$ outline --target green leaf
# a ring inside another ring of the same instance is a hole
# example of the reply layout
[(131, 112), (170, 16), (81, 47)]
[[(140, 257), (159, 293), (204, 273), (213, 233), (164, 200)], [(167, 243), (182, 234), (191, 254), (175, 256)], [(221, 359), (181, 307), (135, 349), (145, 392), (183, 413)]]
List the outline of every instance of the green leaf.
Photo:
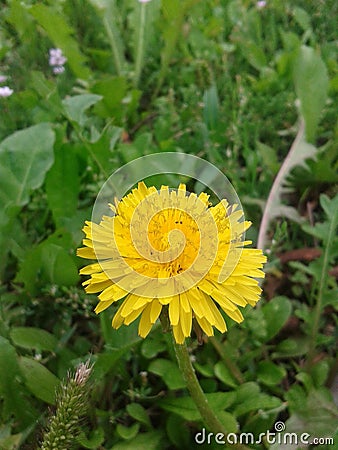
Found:
[(326, 101), (328, 86), (328, 80), (327, 69), (323, 61), (318, 53), (313, 48), (302, 45), (294, 62), (293, 74), (296, 93), (301, 103), (300, 110), (305, 122), (306, 132), (306, 137), (309, 142), (314, 141), (317, 126), (320, 118), (321, 113)]
[(182, 374), (178, 368), (177, 365), (172, 362), (165, 359), (157, 359), (152, 362), (149, 366), (148, 370), (153, 373), (160, 376), (167, 385), (169, 389), (180, 389), (185, 388), (186, 384), (183, 378)]
[(286, 375), (286, 370), (282, 367), (275, 364), (269, 361), (261, 361), (258, 365), (257, 377), (259, 381), (268, 386), (278, 385)]
[(204, 106), (203, 113), (204, 121), (209, 129), (213, 129), (216, 127), (218, 119), (219, 103), (217, 88), (215, 84), (205, 91), (203, 98), (203, 102)]
[(61, 49), (68, 60), (66, 64), (70, 66), (75, 75), (80, 78), (85, 79), (90, 78), (90, 70), (85, 65), (86, 59), (80, 51), (77, 40), (72, 37), (74, 33), (73, 28), (69, 26), (65, 19), (66, 16), (62, 16), (54, 7), (41, 4), (37, 4), (29, 8), (29, 12), (45, 30), (49, 37), (54, 42), (55, 46)]
[(46, 123), (42, 123), (37, 125), (18, 131), (6, 138), (0, 145), (0, 207), (2, 209), (11, 204), (22, 206), (28, 203), (31, 191), (40, 187), (44, 181), (46, 173), (53, 164), (54, 157), (53, 153), (54, 135), (50, 125)]
[(225, 365), (223, 362), (219, 361), (214, 367), (214, 371), (217, 378), (222, 381), (225, 385), (232, 387), (236, 387), (237, 385), (232, 376), (229, 370)]
[(80, 188), (80, 180), (78, 172), (78, 162), (72, 146), (66, 144), (55, 150), (55, 160), (54, 164), (48, 173), (46, 179), (46, 189), (48, 205), (52, 212), (56, 226), (60, 226), (60, 219), (67, 217), (71, 217), (76, 213)]
[(189, 431), (188, 427), (177, 414), (170, 414), (166, 422), (166, 431), (168, 436), (170, 440), (175, 446), (175, 448), (182, 449), (188, 449), (190, 446)]
[(129, 415), (136, 420), (145, 425), (149, 428), (151, 428), (151, 425), (149, 417), (147, 412), (143, 406), (137, 403), (132, 403), (127, 405), (126, 409)]
[(80, 434), (77, 438), (77, 442), (83, 447), (87, 449), (94, 450), (98, 449), (103, 443), (105, 439), (104, 432), (103, 428), (99, 427), (92, 431), (89, 437), (86, 436), (83, 431)]
[(111, 77), (103, 79), (98, 81), (93, 85), (92, 90), (95, 94), (99, 95), (102, 101), (96, 105), (95, 110), (101, 117), (108, 118), (114, 117), (115, 120), (122, 121), (124, 107), (123, 102), (124, 97), (127, 95), (127, 91), (128, 85), (125, 77), (119, 76), (121, 77)]
[(10, 332), (10, 337), (15, 345), (28, 349), (33, 349), (39, 351), (47, 351), (54, 352), (58, 342), (57, 338), (50, 333), (44, 330), (39, 328), (29, 327), (13, 327)]
[(244, 56), (253, 67), (258, 70), (261, 70), (267, 66), (267, 60), (264, 52), (261, 47), (254, 42), (249, 40), (242, 39), (240, 43), (240, 47), (242, 52)]
[(19, 420), (21, 426), (29, 426), (36, 420), (37, 414), (32, 405), (27, 401), (23, 387), (20, 381), (20, 377), (22, 380), (22, 376), (14, 347), (9, 342), (9, 341), (0, 336), (0, 361), (2, 362), (0, 365), (0, 396), (3, 400), (2, 411), (2, 418), (9, 421), (12, 414)]
[(330, 368), (329, 364), (327, 360), (323, 360), (316, 363), (316, 364), (311, 367), (310, 372), (311, 375), (315, 385), (318, 388), (324, 385), (329, 375)]
[(286, 423), (286, 432), (305, 433), (310, 434), (312, 438), (314, 437), (333, 436), (337, 426), (338, 415), (338, 411), (336, 406), (333, 402), (328, 390), (323, 388), (321, 389), (311, 389), (306, 396), (305, 394), (299, 390), (292, 389), (292, 395), (290, 395), (288, 391), (286, 398), (292, 408), (292, 412), (291, 416)]
[(117, 434), (122, 438), (126, 440), (129, 440), (135, 438), (135, 437), (138, 433), (140, 427), (139, 423), (135, 423), (129, 427), (127, 427), (121, 424), (117, 424), (116, 429)]
[(252, 411), (263, 410), (268, 410), (276, 408), (280, 406), (282, 402), (279, 398), (272, 396), (260, 392), (259, 386), (253, 382), (243, 383), (237, 390), (237, 394), (236, 405), (234, 412), (235, 416), (241, 416), (247, 413)]
[(166, 349), (166, 345), (164, 341), (157, 337), (157, 339), (153, 339), (150, 335), (148, 338), (144, 340), (141, 347), (141, 351), (142, 355), (148, 359), (153, 359), (158, 353), (162, 352)]
[(163, 438), (163, 435), (161, 431), (152, 431), (146, 433), (138, 434), (135, 438), (125, 442), (119, 443), (113, 446), (111, 450), (158, 450), (163, 447), (160, 445)]
[(74, 96), (67, 98), (62, 101), (66, 114), (69, 120), (77, 123), (78, 125), (83, 126), (87, 119), (85, 112), (88, 108), (95, 104), (102, 99), (102, 96), (93, 94), (83, 94)]
[(56, 390), (60, 383), (59, 379), (45, 367), (37, 361), (30, 359), (32, 358), (22, 357), (19, 360), (19, 364), (23, 375), (25, 379), (25, 384), (32, 394), (36, 397), (42, 400), (47, 403), (51, 404), (55, 404), (55, 398)]
[[(188, 421), (200, 421), (201, 417), (199, 412), (193, 400), (189, 397), (182, 397), (178, 398), (170, 398), (162, 400), (158, 402), (159, 406), (165, 410), (176, 414), (182, 417)], [(227, 409), (231, 405), (232, 405), (236, 397), (234, 392), (219, 392), (215, 393), (205, 394), (211, 408), (217, 411), (221, 411)]]
[(276, 297), (262, 307), (263, 314), (265, 318), (267, 331), (266, 338), (267, 341), (271, 340), (281, 329), (287, 321), (291, 314), (292, 308), (290, 300), (286, 297), (280, 296)]
[(51, 243), (47, 243), (42, 244), (41, 263), (42, 274), (48, 282), (61, 286), (70, 286), (74, 285), (78, 282), (79, 278), (77, 267), (73, 259), (70, 255), (63, 247)]
[(294, 17), (298, 24), (302, 27), (304, 31), (311, 29), (311, 19), (307, 12), (302, 8), (298, 7), (294, 7), (293, 9), (293, 13)]
[(297, 356), (304, 355), (309, 351), (309, 341), (307, 337), (300, 337), (298, 338), (289, 338), (284, 340), (277, 345), (273, 354), (272, 352), (272, 358), (276, 359), (281, 358), (288, 358)]

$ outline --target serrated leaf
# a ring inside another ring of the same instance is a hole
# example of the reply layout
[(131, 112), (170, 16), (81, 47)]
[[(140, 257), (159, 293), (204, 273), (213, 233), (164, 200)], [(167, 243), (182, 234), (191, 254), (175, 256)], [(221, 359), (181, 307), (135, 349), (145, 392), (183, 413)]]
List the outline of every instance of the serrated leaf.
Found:
[(90, 70), (85, 65), (86, 59), (80, 50), (76, 39), (73, 38), (74, 31), (72, 27), (66, 22), (65, 18), (66, 16), (61, 15), (53, 6), (49, 6), (42, 4), (37, 4), (27, 9), (30, 13), (45, 30), (49, 37), (54, 43), (56, 47), (60, 48), (68, 59), (67, 63), (71, 68), (76, 76), (83, 79), (89, 78), (90, 74)]
[(298, 53), (297, 57), (295, 58), (293, 72), (296, 93), (300, 101), (300, 110), (305, 122), (306, 134), (306, 141), (313, 142), (321, 113), (326, 101), (328, 86), (328, 81), (327, 69), (320, 55), (313, 48), (305, 46), (301, 46)]
[(45, 367), (37, 361), (30, 359), (32, 358), (22, 357), (19, 360), (19, 364), (23, 375), (25, 379), (25, 384), (30, 391), (34, 396), (47, 403), (51, 404), (55, 404), (55, 398), (56, 390), (60, 383), (60, 380), (51, 372)]
[(48, 332), (42, 329), (33, 327), (13, 327), (10, 332), (10, 336), (15, 345), (28, 349), (33, 349), (39, 351), (48, 351), (53, 352), (57, 345), (58, 341), (55, 336)]
[(87, 119), (85, 112), (88, 108), (95, 104), (102, 99), (102, 96), (93, 94), (82, 94), (67, 98), (62, 101), (67, 117), (72, 121), (76, 122), (78, 125), (83, 126)]

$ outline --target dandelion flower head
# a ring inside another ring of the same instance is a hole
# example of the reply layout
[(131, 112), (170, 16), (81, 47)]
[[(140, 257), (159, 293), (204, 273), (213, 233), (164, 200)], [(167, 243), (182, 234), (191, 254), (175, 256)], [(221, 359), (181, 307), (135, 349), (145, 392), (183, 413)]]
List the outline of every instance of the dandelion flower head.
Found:
[(239, 323), (244, 319), (239, 307), (254, 306), (259, 299), (261, 291), (257, 278), (264, 278), (263, 265), (266, 260), (260, 249), (243, 248), (252, 242), (244, 240), (244, 233), (251, 223), (243, 219), (243, 211), (236, 205), (229, 205), (225, 199), (213, 207), (206, 192), (201, 194), (187, 193), (185, 185), (181, 184), (176, 191), (163, 185), (159, 191), (154, 187), (148, 187), (142, 182), (125, 197), (111, 205), (112, 216), (103, 216), (100, 223), (87, 222), (83, 230), (86, 236), (77, 254), (81, 257), (98, 261), (81, 269), (80, 274), (91, 276), (83, 283), (87, 293), (100, 293), (96, 313), (101, 312), (117, 301), (123, 300), (112, 321), (112, 326), (117, 329), (123, 324), (127, 326), (140, 316), (138, 331), (141, 337), (146, 337), (162, 312), (167, 314), (177, 343), (182, 343), (191, 334), (192, 326), (210, 336), (214, 333), (214, 327), (223, 332), (227, 330), (224, 314)]

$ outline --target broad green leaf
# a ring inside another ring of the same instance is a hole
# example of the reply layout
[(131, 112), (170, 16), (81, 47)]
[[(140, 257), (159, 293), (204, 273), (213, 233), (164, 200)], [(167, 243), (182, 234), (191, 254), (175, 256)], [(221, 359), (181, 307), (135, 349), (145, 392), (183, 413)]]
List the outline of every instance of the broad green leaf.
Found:
[(293, 74), (296, 93), (300, 101), (300, 110), (305, 122), (306, 134), (307, 141), (312, 142), (314, 141), (316, 130), (320, 117), (323, 108), (327, 97), (328, 81), (327, 69), (323, 61), (317, 51), (310, 47), (305, 46), (301, 46), (297, 56), (294, 62)]
[(71, 217), (76, 213), (78, 201), (78, 197), (80, 188), (80, 180), (78, 172), (78, 163), (76, 155), (73, 150), (72, 146), (65, 144), (55, 150), (55, 160), (54, 164), (48, 173), (46, 179), (46, 189), (48, 205), (53, 214), (54, 220), (57, 226), (60, 226), (60, 219), (66, 217)]
[(273, 386), (279, 384), (284, 377), (286, 376), (286, 372), (285, 368), (281, 366), (277, 366), (277, 365), (269, 361), (261, 361), (258, 365), (258, 369), (257, 374), (258, 380), (264, 384), (269, 386)]
[(97, 450), (103, 443), (105, 439), (103, 427), (98, 427), (100, 428), (95, 428), (91, 433), (89, 437), (87, 437), (83, 431), (80, 434), (77, 438), (77, 442), (83, 447), (87, 449), (93, 450)]
[(93, 160), (97, 165), (104, 176), (108, 178), (116, 167), (116, 163), (113, 159), (113, 150), (115, 147), (116, 143), (120, 137), (122, 129), (117, 127), (111, 126), (107, 126), (102, 132), (100, 136), (86, 142), (86, 147), (90, 155)]
[(23, 375), (25, 379), (25, 384), (32, 394), (36, 397), (42, 400), (47, 403), (51, 404), (55, 404), (55, 398), (56, 390), (60, 384), (60, 380), (52, 373), (45, 367), (37, 361), (30, 359), (32, 358), (22, 357), (19, 360), (19, 364)]
[(36, 295), (42, 285), (47, 283), (52, 284), (56, 284), (60, 286), (71, 286), (76, 284), (79, 279), (78, 270), (75, 262), (75, 258), (70, 255), (69, 250), (72, 247), (69, 245), (67, 250), (62, 246), (54, 243), (52, 235), (51, 237), (36, 247), (26, 253), (25, 257), (21, 264), (16, 277), (16, 281), (24, 283), (25, 287), (32, 295)]
[[(158, 401), (160, 407), (167, 411), (169, 411), (178, 415), (189, 421), (197, 421), (201, 420), (200, 414), (193, 400), (189, 397), (182, 397), (178, 398), (170, 398)], [(233, 392), (219, 392), (215, 393), (205, 394), (208, 401), (210, 405), (213, 409), (217, 411), (221, 411), (226, 409), (233, 404), (236, 397), (236, 394)]]
[(265, 318), (267, 331), (266, 338), (267, 341), (271, 340), (277, 334), (287, 321), (291, 314), (292, 308), (290, 300), (286, 297), (280, 296), (276, 297), (262, 307), (263, 314)]
[(45, 243), (42, 247), (41, 258), (42, 272), (48, 282), (61, 286), (70, 286), (74, 285), (78, 282), (79, 278), (77, 267), (73, 259), (70, 255), (63, 247), (53, 244)]
[(50, 333), (44, 330), (39, 328), (29, 327), (13, 327), (10, 332), (10, 337), (15, 345), (28, 349), (34, 349), (40, 352), (43, 351), (47, 351), (54, 352), (58, 342), (57, 338)]
[(17, 418), (21, 426), (29, 426), (36, 420), (37, 414), (32, 405), (27, 400), (25, 396), (25, 391), (19, 380), (22, 380), (22, 376), (14, 347), (9, 342), (9, 341), (0, 336), (0, 396), (3, 400), (2, 411), (2, 416), (6, 421), (9, 420), (12, 414)]
[(140, 424), (139, 423), (135, 423), (129, 427), (125, 426), (121, 424), (117, 424), (116, 431), (117, 434), (122, 438), (126, 440), (129, 440), (135, 438), (136, 434), (137, 435), (140, 428)]
[(6, 138), (0, 145), (0, 206), (2, 210), (11, 204), (22, 206), (28, 203), (31, 191), (40, 187), (44, 181), (46, 173), (52, 165), (54, 160), (53, 150), (54, 140), (54, 133), (48, 123), (42, 123), (37, 125), (18, 131)]
[(86, 59), (80, 50), (76, 39), (71, 36), (75, 33), (72, 27), (66, 22), (65, 17), (67, 17), (62, 15), (52, 6), (48, 6), (40, 3), (29, 8), (29, 11), (32, 15), (44, 29), (56, 47), (60, 48), (68, 59), (67, 63), (71, 68), (75, 75), (80, 78), (85, 79), (89, 78), (90, 74), (90, 70), (85, 65)]
[(281, 401), (279, 398), (260, 392), (259, 386), (253, 382), (248, 382), (238, 387), (237, 392), (236, 406), (234, 412), (235, 416), (241, 416), (247, 413), (252, 411), (263, 410), (268, 410), (272, 409), (277, 408), (281, 405)]
[(152, 359), (157, 356), (157, 354), (165, 350), (166, 349), (166, 345), (164, 341), (159, 338), (155, 339), (153, 339), (150, 335), (148, 338), (144, 340), (141, 347), (141, 351), (142, 355), (148, 359)]
[(146, 433), (138, 434), (135, 438), (125, 442), (119, 443), (113, 446), (111, 450), (158, 450), (163, 447), (161, 444), (161, 442), (164, 437), (161, 431), (152, 431)]
[(143, 406), (138, 403), (132, 403), (127, 405), (126, 409), (129, 415), (136, 420), (145, 425), (149, 428), (151, 428), (151, 423), (147, 412)]
[(178, 368), (176, 364), (171, 361), (164, 359), (157, 359), (152, 362), (149, 366), (148, 370), (153, 373), (160, 376), (169, 388), (174, 390), (184, 388), (186, 385), (181, 372)]
[(275, 352), (271, 354), (273, 359), (284, 358), (289, 358), (297, 356), (304, 355), (309, 351), (309, 339), (306, 337), (301, 337), (297, 338), (289, 338), (282, 341), (275, 347)]
[(308, 13), (302, 8), (298, 7), (294, 7), (293, 10), (293, 14), (295, 19), (298, 23), (303, 29), (305, 31), (311, 29), (311, 19)]
[(99, 95), (91, 94), (82, 94), (67, 98), (62, 101), (66, 114), (69, 120), (76, 122), (78, 125), (82, 126), (86, 123), (87, 118), (84, 112), (93, 105), (103, 98)]
[(103, 79), (98, 81), (93, 85), (92, 90), (93, 93), (99, 95), (101, 100), (95, 107), (95, 112), (102, 117), (107, 118), (115, 117), (114, 118), (118, 125), (122, 121), (124, 107), (123, 100), (127, 94), (127, 89), (128, 87), (126, 78), (121, 76), (119, 77), (116, 76)]
[(262, 48), (252, 41), (247, 41), (243, 39), (239, 44), (242, 52), (244, 56), (253, 67), (258, 70), (261, 70), (267, 66), (267, 61), (266, 57)]
[(188, 426), (182, 421), (181, 417), (175, 414), (169, 414), (168, 418), (166, 421), (166, 431), (170, 441), (175, 445), (175, 448), (182, 449), (188, 449), (190, 446), (190, 437), (188, 431)]
[(216, 377), (220, 380), (226, 385), (231, 387), (235, 387), (237, 386), (229, 370), (225, 365), (223, 362), (220, 361), (215, 365), (214, 370)]

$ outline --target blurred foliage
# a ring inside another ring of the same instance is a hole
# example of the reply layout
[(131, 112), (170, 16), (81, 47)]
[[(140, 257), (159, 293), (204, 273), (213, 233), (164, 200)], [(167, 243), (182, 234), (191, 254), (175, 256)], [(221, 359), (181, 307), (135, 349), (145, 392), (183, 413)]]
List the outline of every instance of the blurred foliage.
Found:
[[(0, 73), (14, 92), (10, 97), (0, 97), (0, 361), (0, 449), (37, 449), (58, 386), (69, 370), (90, 357), (94, 363), (89, 409), (78, 440), (78, 449), (145, 449), (200, 448), (193, 438), (203, 427), (199, 414), (186, 392), (169, 337), (158, 326), (144, 342), (138, 337), (135, 325), (112, 331), (110, 309), (97, 318), (93, 312), (96, 296), (85, 294), (79, 282), (78, 269), (82, 263), (74, 254), (81, 243), (83, 221), (90, 218), (97, 193), (107, 177), (124, 163), (153, 152), (179, 151), (194, 154), (215, 163), (229, 178), (240, 196), (248, 219), (254, 223), (247, 237), (256, 241), (262, 212), (272, 185), (297, 134), (299, 120), (305, 121), (306, 141), (312, 152), (297, 153), (283, 180), (279, 207), (291, 206), (301, 221), (285, 220), (274, 210), (269, 234), (269, 261), (261, 306), (243, 311), (246, 319), (240, 326), (227, 320), (229, 331), (198, 346), (194, 336), (189, 343), (196, 372), (212, 406), (236, 428), (259, 435), (273, 428), (277, 419), (286, 423), (286, 431), (307, 432), (314, 436), (334, 436), (337, 417), (330, 390), (335, 378), (335, 336), (337, 300), (337, 147), (336, 108), (337, 88), (336, 31), (337, 1), (271, 0), (262, 9), (252, 0), (152, 0), (146, 4), (133, 0), (79, 0), (49, 1), (9, 0), (0, 3)], [(64, 73), (54, 74), (48, 63), (48, 49), (59, 47), (67, 58)], [(316, 257), (304, 256), (308, 249), (316, 250)], [(269, 448), (265, 442), (252, 448)]]

